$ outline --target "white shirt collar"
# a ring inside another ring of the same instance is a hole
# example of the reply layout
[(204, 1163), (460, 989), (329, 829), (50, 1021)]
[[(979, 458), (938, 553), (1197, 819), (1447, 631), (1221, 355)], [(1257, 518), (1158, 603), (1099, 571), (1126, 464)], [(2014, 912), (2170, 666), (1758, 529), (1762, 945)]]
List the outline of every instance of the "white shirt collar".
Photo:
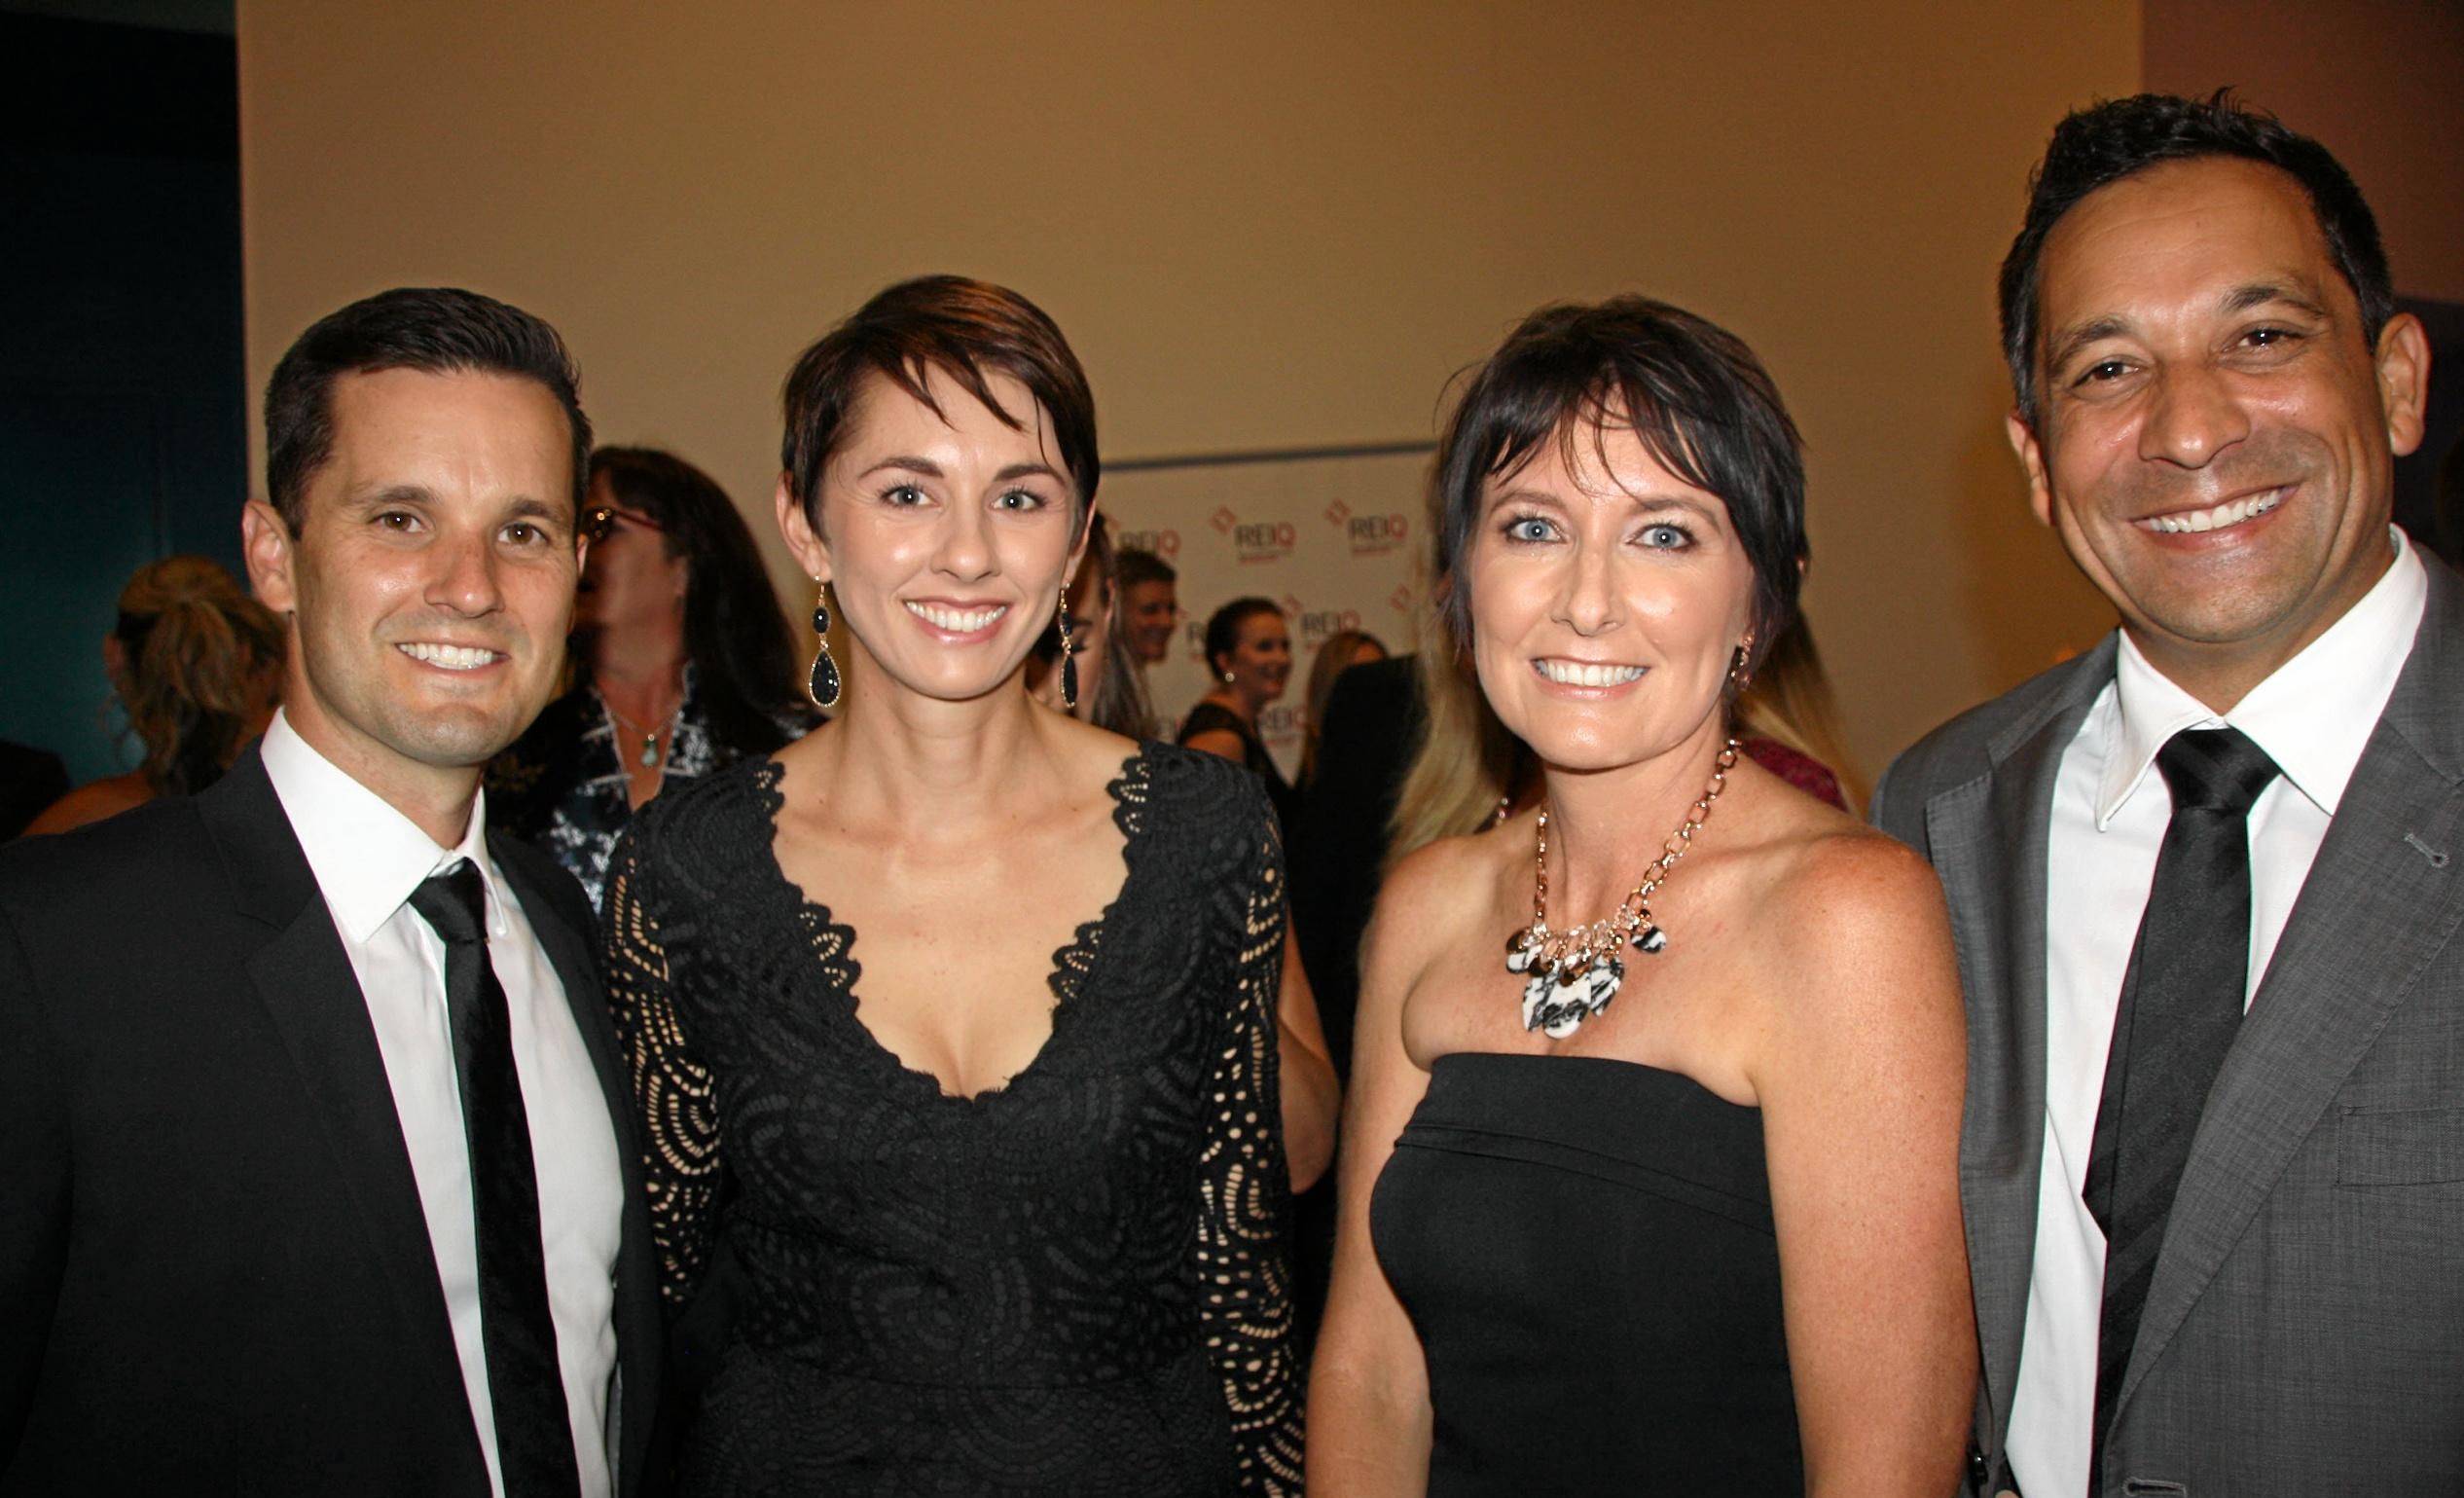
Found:
[(2321, 636), (2263, 681), (2221, 718), (2152, 666), (2124, 631), (2117, 660), (2117, 712), (2098, 791), (2095, 825), (2102, 831), (2145, 780), (2158, 750), (2181, 729), (2228, 724), (2242, 731), (2274, 760), (2287, 783), (2332, 817), (2412, 647), (2427, 603), (2426, 570), (2399, 529), (2389, 527), (2395, 560), (2372, 589)]
[(259, 753), (341, 934), (351, 944), (364, 943), (394, 915), (424, 879), (466, 858), (480, 870), (487, 893), (488, 924), (491, 937), (505, 935), (507, 928), (497, 872), (487, 853), (484, 788), (477, 796), (461, 841), (452, 849), (441, 847), (406, 816), (326, 758), (292, 728), (278, 710), (263, 737)]

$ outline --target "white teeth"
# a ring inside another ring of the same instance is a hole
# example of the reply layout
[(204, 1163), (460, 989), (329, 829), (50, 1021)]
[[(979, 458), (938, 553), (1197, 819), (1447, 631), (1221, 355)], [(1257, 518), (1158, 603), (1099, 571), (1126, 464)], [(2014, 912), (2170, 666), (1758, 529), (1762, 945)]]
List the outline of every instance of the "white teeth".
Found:
[(905, 606), (914, 614), (938, 628), (952, 633), (968, 634), (984, 629), (1007, 612), (1007, 604), (981, 609), (956, 610), (909, 601)]
[(2162, 533), (2191, 533), (2203, 532), (2235, 525), (2265, 513), (2281, 502), (2285, 492), (2276, 489), (2263, 495), (2232, 501), (2204, 510), (2153, 517), (2142, 524)]
[(496, 652), (482, 648), (424, 642), (400, 644), (399, 648), (414, 658), (427, 664), (451, 671), (471, 671), (487, 666), (497, 658)]
[(1548, 679), (1558, 684), (1585, 687), (1611, 687), (1639, 679), (1646, 672), (1639, 666), (1606, 665), (1544, 659), (1536, 663), (1541, 674)]

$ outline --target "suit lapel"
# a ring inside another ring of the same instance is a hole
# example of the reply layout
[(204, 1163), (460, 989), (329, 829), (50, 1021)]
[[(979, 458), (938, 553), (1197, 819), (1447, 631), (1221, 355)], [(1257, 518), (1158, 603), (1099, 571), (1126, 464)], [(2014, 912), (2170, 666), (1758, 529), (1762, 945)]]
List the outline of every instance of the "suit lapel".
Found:
[[(2454, 684), (2464, 671), (2464, 598), (2442, 566), (2430, 562), (2430, 599), (2413, 651), (2342, 797), (2244, 1023), (2212, 1090), (2176, 1198), (2120, 1398), (2125, 1405), (2363, 1055), (2464, 921), (2464, 884), (2451, 862), (2464, 849), (2464, 754)], [(2407, 841), (2409, 835), (2449, 859), (2440, 864)]]
[(2011, 1410), (2032, 1274), (2046, 1099), (2047, 859), (2052, 800), (2062, 756), (2098, 691), (2111, 679), (2115, 646), (2111, 638), (2080, 661), (2037, 708), (2004, 729), (1988, 744), (1989, 773), (1938, 793), (1926, 806), (1928, 853), (1946, 890), (1967, 995), (1970, 1069), (1961, 1151), (1962, 1189), (1986, 1394), (1997, 1433)]
[(261, 1002), (316, 1109), (334, 1166), (367, 1227), (373, 1258), (381, 1267), (411, 1340), (403, 1356), (426, 1367), (434, 1387), (461, 1393), (462, 1373), (416, 1181), (380, 1051), (353, 969), (304, 855), (253, 748), (198, 803), (199, 813), (221, 855), (240, 911), (269, 928), (269, 939), (247, 966)]

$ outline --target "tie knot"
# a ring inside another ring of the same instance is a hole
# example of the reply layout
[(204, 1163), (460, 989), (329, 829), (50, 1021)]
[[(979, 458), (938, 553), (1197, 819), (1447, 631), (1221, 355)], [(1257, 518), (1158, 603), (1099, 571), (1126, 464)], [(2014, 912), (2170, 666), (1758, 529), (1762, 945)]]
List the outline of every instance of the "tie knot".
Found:
[(484, 882), (474, 863), (464, 858), (446, 870), (428, 877), (411, 895), (410, 903), (447, 944), (484, 943)]
[(2158, 752), (2156, 763), (2170, 789), (2175, 810), (2202, 810), (2246, 816), (2258, 797), (2280, 771), (2269, 756), (2239, 730), (2228, 728), (2185, 730), (2176, 734)]

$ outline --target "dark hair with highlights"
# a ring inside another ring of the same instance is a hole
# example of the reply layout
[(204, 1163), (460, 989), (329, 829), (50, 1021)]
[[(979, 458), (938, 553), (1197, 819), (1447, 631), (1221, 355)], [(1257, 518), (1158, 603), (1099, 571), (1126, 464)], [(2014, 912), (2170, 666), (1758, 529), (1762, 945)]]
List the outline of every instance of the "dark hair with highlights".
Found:
[(585, 488), (592, 428), (578, 402), (578, 371), (563, 342), (550, 325), (532, 314), (479, 293), (453, 288), (396, 288), (363, 299), (323, 317), (299, 336), (274, 368), (265, 397), (268, 497), (295, 536), (306, 522), (306, 489), (331, 455), (334, 434), (333, 389), (340, 376), (407, 369), (435, 374), (487, 373), (535, 380), (554, 395), (566, 416), (571, 437), (572, 501), (577, 518)]
[(1442, 591), (1441, 615), (1460, 647), (1470, 643), (1469, 601), (1462, 573), (1489, 482), (1523, 467), (1546, 440), (1572, 445), (1609, 429), (1632, 429), (1656, 460), (1678, 479), (1721, 497), (1755, 573), (1754, 625), (1757, 660), (1794, 616), (1806, 545), (1803, 521), (1804, 477), (1799, 435), (1765, 369), (1741, 340), (1705, 319), (1659, 301), (1626, 295), (1595, 305), (1552, 305), (1531, 314), (1470, 378), (1442, 434), (1436, 464), (1438, 525), (1436, 569)]
[(2240, 104), (2227, 89), (2201, 100), (2149, 92), (2075, 111), (2057, 126), (2042, 161), (2031, 174), (2026, 217), (2001, 267), (1999, 286), (2001, 335), (2021, 419), (2034, 430), (2040, 417), (2035, 361), (2041, 331), (2036, 324), (2039, 279), (2044, 242), (2067, 212), (2095, 191), (2159, 164), (2218, 157), (2245, 160), (2279, 168), (2294, 178), (2305, 193), (2335, 267), (2358, 299), (2365, 342), (2373, 347), (2395, 309), (2390, 272), (2373, 216), (2350, 175), (2323, 145), (2285, 127), (2271, 114)]
[(1025, 431), (1035, 413), (1008, 411), (994, 397), (989, 381), (996, 374), (1016, 379), (1044, 410), (1060, 458), (1076, 492), (1075, 522), (1083, 525), (1100, 479), (1094, 402), (1085, 374), (1055, 322), (1015, 291), (978, 280), (947, 274), (915, 278), (888, 287), (800, 354), (784, 384), (781, 464), (809, 521), (819, 530), (818, 498), (823, 469), (842, 440), (869, 376), (879, 376), (942, 416), (924, 380), (927, 370), (940, 370), (1013, 429)]
[(1138, 548), (1121, 548), (1115, 556), (1115, 570), (1120, 586), (1125, 589), (1154, 582), (1177, 584), (1178, 573), (1169, 564), (1153, 552)]
[(590, 482), (606, 482), (610, 497), (622, 508), (643, 514), (662, 527), (666, 556), (685, 560), (684, 649), (695, 673), (694, 694), (719, 743), (741, 755), (768, 753), (787, 742), (779, 720), (805, 714), (790, 629), (748, 526), (724, 490), (703, 470), (670, 453), (644, 447), (602, 447), (590, 456)]

